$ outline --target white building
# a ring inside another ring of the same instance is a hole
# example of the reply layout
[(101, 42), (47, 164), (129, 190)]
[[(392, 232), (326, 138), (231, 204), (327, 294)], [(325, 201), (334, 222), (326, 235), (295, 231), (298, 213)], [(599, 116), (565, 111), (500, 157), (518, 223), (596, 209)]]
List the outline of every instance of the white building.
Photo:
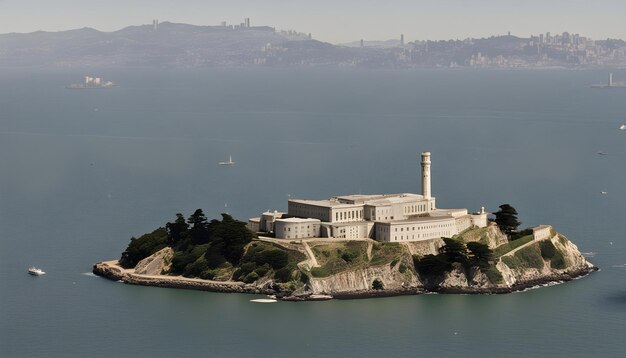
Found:
[(421, 156), (422, 176), (422, 195), (407, 193), (396, 194), (336, 196), (326, 200), (288, 200), (288, 213), (266, 212), (259, 218), (251, 218), (249, 228), (257, 228), (262, 232), (273, 233), (276, 238), (294, 239), (316, 237), (342, 238), (347, 239), (368, 238), (388, 242), (406, 242), (453, 236), (472, 226), (483, 227), (487, 226), (487, 214), (483, 209), (478, 213), (470, 215), (466, 209), (437, 209), (435, 198), (431, 196), (430, 153), (425, 151)]

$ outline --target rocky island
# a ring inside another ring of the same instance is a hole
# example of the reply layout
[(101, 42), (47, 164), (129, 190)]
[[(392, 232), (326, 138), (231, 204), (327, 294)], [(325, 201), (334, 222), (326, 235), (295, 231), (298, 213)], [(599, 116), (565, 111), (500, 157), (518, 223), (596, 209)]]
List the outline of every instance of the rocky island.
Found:
[(310, 300), (418, 294), (427, 292), (488, 294), (507, 293), (551, 283), (567, 281), (586, 275), (598, 269), (586, 260), (575, 245), (547, 224), (519, 230), (518, 212), (506, 203), (490, 219), (484, 209), (471, 214), (465, 209), (438, 209), (430, 189), (430, 153), (425, 151), (422, 155), (422, 195), (411, 194), (355, 195), (334, 197), (327, 200), (290, 200), (288, 213), (268, 212), (245, 223), (223, 213), (221, 219), (208, 221), (202, 210), (198, 209), (186, 219), (180, 212), (174, 221), (138, 238), (133, 238), (119, 260), (101, 262), (94, 265), (93, 272), (98, 275), (131, 284), (223, 292), (234, 292), (272, 295), (284, 300)]

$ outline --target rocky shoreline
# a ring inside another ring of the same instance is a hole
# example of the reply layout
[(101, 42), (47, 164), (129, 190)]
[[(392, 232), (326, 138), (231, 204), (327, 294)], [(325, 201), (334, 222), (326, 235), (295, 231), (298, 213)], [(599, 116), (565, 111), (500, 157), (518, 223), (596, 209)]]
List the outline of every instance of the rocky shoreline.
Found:
[(289, 301), (315, 301), (333, 299), (356, 299), (386, 297), (432, 293), (451, 294), (503, 294), (521, 291), (554, 283), (561, 283), (573, 280), (587, 275), (598, 270), (594, 265), (558, 274), (553, 274), (534, 279), (517, 282), (511, 286), (503, 286), (481, 287), (477, 286), (439, 287), (428, 288), (422, 287), (409, 287), (396, 289), (374, 290), (364, 290), (346, 291), (327, 294), (313, 294), (309, 293), (293, 295), (277, 292), (270, 288), (265, 288), (239, 282), (226, 282), (187, 278), (179, 276), (155, 275), (143, 275), (134, 273), (133, 270), (126, 270), (117, 265), (117, 261), (108, 261), (95, 264), (93, 268), (93, 274), (115, 281), (121, 281), (128, 284), (168, 288), (189, 289), (225, 293), (240, 293), (274, 295), (280, 300)]

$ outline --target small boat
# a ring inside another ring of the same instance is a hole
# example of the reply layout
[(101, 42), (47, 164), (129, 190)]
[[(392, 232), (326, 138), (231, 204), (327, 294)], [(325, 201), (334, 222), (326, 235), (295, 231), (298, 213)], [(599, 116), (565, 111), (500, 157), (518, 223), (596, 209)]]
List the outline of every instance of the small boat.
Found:
[(260, 303), (275, 303), (278, 301), (275, 299), (253, 299), (249, 301), (251, 302)]
[(619, 128), (619, 130), (626, 130), (626, 124), (622, 124)]
[(45, 273), (44, 271), (38, 268), (34, 267), (30, 267), (28, 270), (28, 273), (31, 275), (37, 276), (44, 275)]
[(604, 155), (602, 156), (607, 155), (607, 153), (602, 151), (600, 151), (596, 154), (600, 155)]
[(236, 163), (232, 160), (232, 156), (229, 156), (229, 160), (227, 161), (220, 162), (217, 164), (222, 165), (233, 165)]
[(602, 196), (603, 195), (607, 195), (607, 192), (605, 191), (601, 191)]

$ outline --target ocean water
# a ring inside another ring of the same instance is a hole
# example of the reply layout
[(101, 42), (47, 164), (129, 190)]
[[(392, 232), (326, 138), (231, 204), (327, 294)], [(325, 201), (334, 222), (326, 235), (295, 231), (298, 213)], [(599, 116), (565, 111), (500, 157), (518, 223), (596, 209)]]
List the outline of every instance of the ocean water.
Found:
[[(616, 128), (626, 121), (626, 90), (597, 90), (587, 86), (605, 80), (607, 71), (523, 71), (437, 70), (375, 71), (331, 69), (226, 69), (222, 70), (74, 69), (1, 69), (0, 80), (0, 356), (12, 357), (331, 356), (440, 356), (623, 357), (626, 353), (626, 134)], [(225, 211), (243, 220), (269, 209), (285, 210), (287, 198), (324, 198), (338, 194), (420, 192), (419, 152), (431, 150), (433, 190), (439, 207), (496, 208), (504, 202), (516, 207), (525, 226), (549, 223), (579, 246), (602, 271), (572, 282), (508, 295), (428, 295), (341, 301), (260, 304), (249, 301), (259, 296), (138, 287), (113, 282), (88, 274), (94, 262), (117, 258), (130, 239), (173, 219), (177, 211), (188, 215), (200, 207), (212, 218)], [(101, 75), (121, 85), (111, 90), (68, 90), (63, 87), (87, 74)], [(34, 264), (49, 272), (43, 277), (30, 277), (25, 271)], [(216, 164), (231, 155), (236, 164), (227, 168)], [(626, 71), (614, 71), (614, 79), (626, 78)]]

